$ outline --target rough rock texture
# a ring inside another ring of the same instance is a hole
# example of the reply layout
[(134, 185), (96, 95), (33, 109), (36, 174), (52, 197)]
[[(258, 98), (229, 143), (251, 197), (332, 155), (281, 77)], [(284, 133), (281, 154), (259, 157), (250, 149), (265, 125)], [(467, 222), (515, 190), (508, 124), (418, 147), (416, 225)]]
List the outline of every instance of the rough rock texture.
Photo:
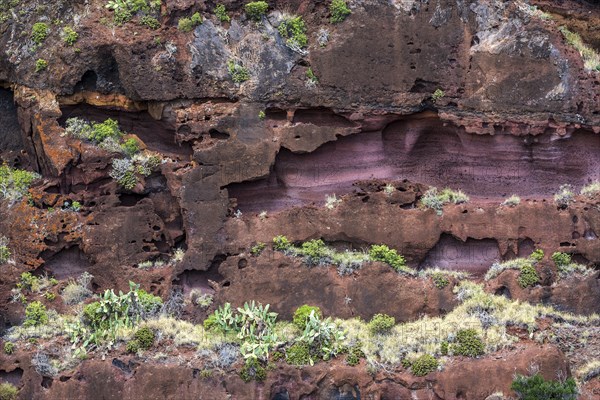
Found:
[[(101, 0), (41, 1), (20, 3), (20, 9), (0, 14), (0, 161), (43, 174), (25, 202), (0, 206), (0, 235), (9, 238), (12, 262), (0, 267), (0, 332), (23, 321), (23, 305), (9, 301), (21, 272), (50, 273), (65, 282), (87, 271), (94, 275), (93, 288), (98, 294), (105, 289), (127, 290), (129, 280), (165, 298), (173, 286), (215, 294), (213, 308), (226, 302), (262, 301), (287, 318), (302, 303), (315, 303), (331, 316), (368, 318), (381, 311), (404, 321), (444, 314), (457, 305), (450, 286), (440, 291), (427, 279), (402, 277), (381, 264), (368, 264), (351, 276), (339, 276), (333, 267), (308, 268), (299, 261), (268, 250), (258, 257), (250, 256), (249, 247), (282, 234), (296, 242), (319, 238), (342, 249), (360, 249), (379, 242), (399, 250), (413, 268), (433, 267), (469, 271), (478, 280), (494, 261), (526, 256), (539, 247), (547, 254), (538, 267), (543, 282), (534, 288), (520, 288), (515, 271), (507, 271), (485, 284), (488, 291), (581, 314), (600, 313), (598, 272), (560, 279), (550, 256), (555, 250), (571, 253), (576, 261), (597, 269), (600, 264), (600, 197), (577, 196), (568, 209), (559, 209), (551, 198), (561, 184), (573, 184), (575, 191), (600, 177), (600, 73), (585, 69), (580, 53), (567, 43), (558, 28), (564, 24), (593, 48), (600, 51), (598, 2), (545, 0), (531, 1), (554, 18), (542, 20), (525, 3), (490, 0), (378, 1), (349, 2), (353, 13), (341, 24), (329, 24), (328, 2), (270, 1), (271, 13), (258, 24), (246, 19), (241, 1), (223, 1), (233, 20), (222, 25), (213, 14), (213, 3), (180, 0), (163, 2), (156, 32), (132, 22), (111, 27), (112, 14)], [(30, 367), (31, 352), (21, 352), (0, 361), (0, 380), (20, 384), (22, 398), (165, 398), (245, 398), (296, 399), (405, 398), (480, 399), (500, 389), (508, 393), (513, 372), (526, 370), (531, 359), (539, 360), (543, 375), (552, 379), (558, 370), (569, 373), (568, 360), (555, 348), (529, 345), (473, 361), (461, 360), (428, 377), (416, 379), (407, 373), (370, 377), (364, 368), (352, 368), (335, 363), (300, 369), (282, 366), (264, 384), (246, 385), (233, 373), (203, 380), (194, 369), (178, 365), (93, 359), (57, 379), (42, 378)], [(146, 148), (169, 159), (131, 190), (121, 188), (109, 176), (113, 154), (63, 134), (67, 118), (78, 116), (97, 122), (113, 117)], [(445, 206), (442, 216), (417, 206), (428, 186), (460, 188), (472, 198), (469, 204)], [(284, 11), (303, 16), (308, 28), (309, 47), (301, 51), (292, 51), (276, 29)], [(167, 261), (178, 247), (187, 251), (182, 263), (148, 271), (138, 267), (143, 261)], [(178, 19), (199, 11), (206, 21), (188, 34), (177, 30)], [(239, 85), (232, 81), (227, 65), (231, 59), (246, 67), (252, 79)], [(32, 25), (40, 20), (50, 24), (50, 35), (39, 47), (29, 37)], [(80, 37), (75, 46), (65, 46), (61, 32), (66, 25), (75, 27)], [(498, 205), (513, 192), (523, 198), (516, 208)], [(344, 201), (333, 209), (324, 208), (325, 196), (335, 194)], [(66, 201), (82, 203), (81, 213), (61, 210)], [(593, 397), (599, 385), (591, 381), (581, 393)], [(200, 322), (207, 311), (188, 311), (186, 317)], [(48, 69), (34, 73), (37, 59), (48, 60)], [(320, 28), (328, 30), (328, 43), (318, 44)], [(309, 68), (318, 79), (318, 84), (307, 79)], [(395, 187), (393, 194), (383, 192), (387, 183)], [(64, 309), (62, 302), (48, 303), (51, 308)]]

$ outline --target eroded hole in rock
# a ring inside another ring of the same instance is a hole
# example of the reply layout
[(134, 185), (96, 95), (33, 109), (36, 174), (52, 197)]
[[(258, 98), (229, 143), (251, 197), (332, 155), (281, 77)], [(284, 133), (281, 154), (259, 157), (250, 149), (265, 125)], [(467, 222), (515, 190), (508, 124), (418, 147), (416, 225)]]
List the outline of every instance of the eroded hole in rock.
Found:
[(186, 142), (179, 144), (176, 141), (176, 135), (175, 128), (166, 122), (153, 119), (147, 111), (132, 112), (96, 107), (85, 104), (61, 107), (62, 115), (58, 122), (63, 126), (68, 118), (77, 117), (96, 122), (102, 122), (109, 118), (114, 119), (118, 121), (121, 129), (126, 132), (135, 134), (142, 140), (149, 150), (155, 151), (167, 156), (188, 160), (193, 153), (192, 145)]
[(22, 163), (21, 156), (21, 151), (24, 150), (24, 145), (17, 113), (17, 108), (14, 102), (13, 91), (0, 87), (0, 127), (1, 131), (0, 138), (0, 164), (6, 162), (10, 165), (19, 167)]
[(214, 262), (208, 271), (186, 270), (179, 274), (174, 283), (180, 285), (183, 289), (184, 295), (188, 296), (193, 292), (201, 292), (202, 294), (207, 293), (211, 294), (215, 292), (214, 285), (218, 285), (222, 282), (224, 278), (218, 271), (218, 267), (225, 258), (224, 257), (218, 261)]
[(584, 233), (584, 238), (587, 240), (594, 240), (598, 239), (598, 237), (595, 232), (591, 229), (586, 229)]
[(44, 268), (48, 273), (61, 280), (80, 276), (83, 272), (88, 271), (91, 266), (90, 262), (78, 246), (75, 246), (67, 249), (62, 250), (49, 258), (45, 263)]
[(127, 193), (129, 194), (121, 194), (119, 195), (120, 205), (123, 206), (127, 207), (131, 207), (135, 206), (138, 202), (145, 198), (145, 196), (137, 194), (131, 193)]
[(41, 384), (42, 387), (46, 389), (50, 389), (52, 387), (53, 379), (49, 377), (43, 377)]
[(265, 111), (265, 115), (266, 119), (283, 121), (287, 120), (287, 113), (285, 110), (278, 108), (267, 108)]
[(96, 91), (97, 87), (98, 77), (95, 71), (91, 70), (87, 70), (84, 74), (79, 82), (75, 85), (74, 92), (85, 91)]
[(210, 129), (209, 132), (210, 137), (214, 139), (222, 140), (226, 140), (230, 138), (230, 136), (228, 133), (219, 131), (215, 129)]
[(468, 239), (464, 242), (448, 234), (443, 234), (438, 242), (427, 254), (424, 260), (419, 266), (419, 268), (434, 267), (450, 270), (463, 270), (475, 274), (484, 274), (492, 264), (496, 260), (500, 259), (500, 253), (497, 241), (493, 239)]
[(507, 134), (487, 135), (473, 135), (447, 122), (443, 122), (436, 114), (428, 112), (401, 118), (387, 125), (382, 131), (362, 133), (339, 138), (336, 142), (328, 142), (309, 154), (295, 154), (283, 148), (278, 154), (273, 169), (267, 178), (250, 182), (235, 183), (227, 186), (230, 197), (236, 198), (240, 210), (249, 212), (274, 211), (293, 206), (305, 205), (312, 202), (323, 205), (326, 194), (342, 195), (352, 192), (352, 183), (359, 180), (378, 179), (404, 179), (439, 187), (460, 188), (472, 198), (503, 198), (508, 192), (532, 198), (551, 196), (557, 189), (557, 182), (567, 182), (579, 187), (591, 179), (596, 179), (600, 166), (600, 142), (593, 132), (580, 129), (569, 138), (556, 140), (548, 136), (538, 136), (536, 142), (528, 144), (520, 137)]
[(524, 258), (529, 256), (535, 249), (535, 243), (530, 238), (527, 238), (519, 240), (518, 247), (518, 252), (517, 256), (521, 258)]
[(9, 372), (2, 370), (0, 370), (0, 383), (9, 383), (14, 385), (17, 386), (20, 384), (21, 379), (23, 375), (23, 371), (21, 368), (17, 368)]
[(496, 290), (495, 293), (497, 295), (505, 296), (506, 298), (511, 299), (512, 298), (511, 293), (508, 287), (504, 286), (502, 286)]
[(313, 108), (309, 109), (300, 109), (295, 111), (292, 123), (308, 123), (321, 126), (344, 127), (353, 127), (355, 123), (353, 123), (341, 115), (337, 114), (330, 109), (322, 108)]
[(435, 82), (432, 82), (420, 79), (416, 79), (413, 85), (410, 90), (411, 93), (426, 93), (430, 94), (434, 92), (439, 86), (439, 84)]

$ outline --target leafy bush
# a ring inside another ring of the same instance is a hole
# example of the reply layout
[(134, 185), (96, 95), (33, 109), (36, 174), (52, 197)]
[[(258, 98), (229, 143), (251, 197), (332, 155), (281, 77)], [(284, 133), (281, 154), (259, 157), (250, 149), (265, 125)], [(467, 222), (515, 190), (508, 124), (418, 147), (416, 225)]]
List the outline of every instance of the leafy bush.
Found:
[(139, 144), (137, 140), (133, 138), (129, 138), (121, 144), (121, 148), (124, 153), (128, 156), (131, 157), (138, 153), (139, 153), (140, 149)]
[(160, 10), (161, 0), (109, 0), (105, 7), (113, 11), (114, 13), (114, 20), (115, 24), (120, 25), (130, 20), (139, 12), (157, 14)]
[(580, 194), (587, 197), (591, 197), (595, 195), (600, 193), (600, 183), (598, 180), (587, 185), (582, 188)]
[(251, 247), (250, 253), (254, 256), (256, 256), (260, 255), (265, 248), (266, 246), (266, 244), (262, 242), (260, 242), (255, 245)]
[(431, 97), (433, 103), (437, 102), (437, 100), (441, 99), (445, 95), (444, 91), (438, 88), (438, 89), (435, 90)]
[(46, 60), (42, 59), (37, 59), (39, 60), (36, 60), (35, 68), (35, 72), (37, 73), (47, 69), (48, 65), (48, 63)]
[(48, 35), (50, 31), (50, 30), (47, 24), (42, 22), (38, 22), (33, 25), (31, 34), (31, 38), (35, 43), (39, 45), (43, 42), (44, 42)]
[(541, 399), (548, 400), (576, 400), (578, 392), (576, 383), (573, 378), (567, 378), (564, 382), (554, 381), (546, 381), (539, 373), (529, 377), (521, 375), (517, 375), (511, 385), (511, 389), (515, 391), (521, 400), (537, 400)]
[(460, 190), (456, 191), (446, 188), (439, 192), (436, 187), (432, 187), (425, 192), (421, 198), (420, 203), (423, 207), (434, 209), (438, 215), (442, 215), (443, 211), (443, 206), (450, 203), (457, 204), (467, 203), (469, 201), (469, 197)]
[(444, 355), (444, 356), (448, 355), (449, 349), (449, 343), (446, 341), (442, 341), (440, 344), (440, 354)]
[(304, 330), (308, 321), (309, 321), (310, 314), (314, 312), (319, 318), (322, 318), (322, 313), (319, 307), (315, 306), (310, 306), (305, 304), (298, 308), (294, 313), (293, 318), (293, 322), (299, 329)]
[(68, 46), (72, 46), (77, 42), (78, 38), (79, 37), (77, 32), (70, 27), (64, 27), (62, 32), (63, 34), (63, 40)]
[(319, 357), (324, 360), (328, 360), (342, 351), (343, 347), (342, 343), (345, 338), (344, 332), (329, 318), (322, 320), (313, 310), (310, 314), (304, 330), (298, 341), (308, 344), (310, 351), (310, 365), (314, 363), (313, 357)]
[(399, 255), (395, 249), (391, 249), (385, 245), (372, 245), (369, 251), (369, 255), (372, 261), (378, 261), (386, 263), (398, 272), (402, 272), (412, 274), (413, 272), (406, 264), (404, 257), (401, 255)]
[(574, 200), (574, 194), (572, 188), (572, 186), (568, 184), (560, 185), (559, 191), (554, 195), (554, 200), (558, 207), (562, 209), (566, 209)]
[(375, 314), (369, 323), (369, 329), (372, 334), (384, 334), (389, 333), (395, 324), (395, 318), (386, 314)]
[(294, 16), (296, 17), (287, 18), (282, 21), (279, 26), (278, 30), (281, 36), (287, 39), (285, 44), (293, 50), (300, 49), (306, 47), (308, 43), (308, 39), (306, 35), (307, 28), (301, 16)]
[(511, 196), (502, 202), (501, 205), (504, 206), (513, 207), (519, 205), (521, 200), (519, 196), (515, 195), (511, 195)]
[(535, 249), (530, 255), (529, 258), (534, 262), (539, 262), (543, 259), (544, 255), (544, 254), (543, 250), (539, 249)]
[(18, 395), (18, 389), (13, 385), (9, 383), (1, 383), (0, 386), (0, 400), (16, 400)]
[(541, 261), (544, 257), (544, 253), (541, 249), (537, 249), (527, 258), (517, 258), (501, 263), (495, 261), (488, 271), (485, 276), (485, 280), (489, 280), (494, 278), (507, 269), (512, 269), (522, 271), (525, 267), (526, 269), (523, 282), (534, 278), (531, 272), (532, 272), (531, 267), (535, 273), (534, 265)]
[(267, 374), (266, 370), (260, 363), (257, 359), (248, 359), (242, 368), (241, 373), (240, 371), (240, 376), (244, 382), (250, 382), (251, 380), (255, 380), (261, 382), (265, 380)]
[(521, 287), (524, 288), (536, 285), (540, 280), (538, 275), (534, 266), (530, 264), (524, 266), (521, 269), (518, 279), (518, 282)]
[(330, 7), (330, 12), (331, 16), (330, 19), (331, 23), (339, 23), (344, 21), (347, 17), (347, 16), (351, 14), (351, 10), (349, 9), (345, 0), (332, 0)]
[(471, 357), (476, 357), (484, 354), (485, 348), (483, 342), (479, 336), (476, 330), (472, 329), (465, 329), (457, 332), (455, 342), (451, 347), (453, 354), (466, 356)]
[(223, 4), (219, 4), (215, 7), (214, 12), (218, 19), (222, 22), (228, 22), (230, 21), (230, 17), (227, 13), (225, 6)]
[(273, 239), (273, 249), (276, 250), (281, 251), (285, 251), (289, 249), (292, 245), (290, 241), (288, 240), (286, 236), (279, 235), (274, 238)]
[(250, 74), (247, 68), (245, 68), (241, 65), (237, 64), (235, 61), (231, 60), (227, 63), (229, 73), (235, 83), (241, 83), (246, 81), (250, 79)]
[(136, 340), (130, 340), (126, 345), (126, 351), (129, 353), (137, 353), (140, 349), (140, 345), (138, 341)]
[(16, 347), (14, 343), (10, 342), (6, 342), (4, 345), (4, 352), (9, 355), (14, 353)]
[(189, 32), (195, 28), (197, 26), (202, 24), (203, 23), (203, 19), (201, 15), (197, 12), (193, 14), (191, 18), (181, 18), (178, 23), (178, 29), (184, 32)]
[(91, 274), (84, 272), (76, 281), (71, 279), (62, 292), (62, 297), (65, 304), (70, 305), (81, 303), (84, 300), (92, 295), (92, 291), (88, 288), (93, 278)]
[(310, 346), (305, 342), (297, 342), (291, 346), (286, 352), (286, 362), (291, 365), (301, 366), (310, 364), (312, 359), (310, 352)]
[(246, 4), (244, 8), (247, 16), (252, 19), (256, 21), (260, 21), (267, 11), (269, 7), (267, 2), (263, 1), (257, 1)]
[(10, 258), (11, 254), (10, 250), (8, 246), (8, 240), (5, 236), (0, 236), (0, 264), (3, 264), (7, 262)]
[(23, 325), (27, 327), (32, 326), (36, 326), (43, 325), (48, 323), (48, 316), (46, 308), (42, 303), (38, 301), (34, 301), (29, 304), (26, 308), (25, 313), (26, 316)]
[(556, 252), (552, 254), (552, 259), (559, 268), (562, 267), (568, 266), (571, 262), (571, 255), (563, 252)]
[(134, 340), (138, 342), (140, 348), (146, 350), (151, 348), (154, 344), (155, 338), (155, 334), (151, 328), (147, 327), (142, 327), (135, 332), (134, 336)]
[(433, 356), (426, 354), (419, 357), (413, 361), (411, 367), (412, 373), (416, 376), (424, 376), (436, 370), (439, 364), (437, 360)]
[(131, 159), (114, 159), (112, 162), (112, 168), (109, 174), (119, 185), (128, 190), (132, 190), (138, 183), (138, 179), (136, 175), (136, 171), (134, 163)]
[(5, 165), (0, 165), (0, 198), (6, 199), (11, 203), (15, 203), (28, 193), (29, 188), (33, 182), (41, 177), (40, 175), (36, 173), (18, 169), (13, 169)]
[(327, 249), (323, 240), (319, 239), (314, 239), (309, 241), (302, 243), (300, 251), (305, 258), (306, 263), (309, 265), (317, 265), (323, 263), (324, 259), (327, 254)]
[(431, 276), (433, 281), (435, 285), (438, 289), (442, 289), (447, 286), (450, 282), (449, 281), (444, 275), (444, 274), (437, 272), (439, 273), (435, 273)]

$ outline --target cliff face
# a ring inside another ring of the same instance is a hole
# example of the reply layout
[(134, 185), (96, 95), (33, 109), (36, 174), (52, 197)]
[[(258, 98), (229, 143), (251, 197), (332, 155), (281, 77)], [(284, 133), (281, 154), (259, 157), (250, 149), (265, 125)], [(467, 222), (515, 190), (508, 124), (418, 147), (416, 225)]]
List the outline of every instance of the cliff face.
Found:
[[(398, 250), (412, 269), (465, 270), (490, 293), (587, 316), (599, 313), (600, 193), (577, 196), (566, 206), (557, 205), (553, 197), (563, 183), (577, 190), (600, 179), (600, 61), (592, 57), (600, 48), (598, 3), (590, 1), (411, 1), (349, 1), (351, 13), (342, 23), (331, 24), (329, 2), (273, 1), (266, 15), (253, 22), (239, 1), (222, 1), (232, 20), (218, 21), (213, 2), (165, 1), (154, 12), (157, 30), (142, 25), (142, 11), (120, 26), (114, 23), (115, 14), (100, 0), (40, 1), (0, 3), (0, 157), (7, 165), (39, 172), (42, 177), (31, 186), (29, 198), (0, 208), (0, 239), (6, 236), (12, 256), (0, 272), (0, 320), (6, 332), (23, 322), (24, 306), (10, 299), (22, 272), (48, 273), (60, 280), (56, 301), (38, 298), (60, 312), (71, 312), (59, 293), (69, 280), (88, 272), (94, 276), (91, 287), (99, 295), (106, 289), (127, 290), (129, 280), (164, 299), (179, 288), (185, 296), (200, 292), (214, 297), (206, 310), (187, 305), (182, 318), (198, 322), (224, 303), (240, 306), (251, 299), (269, 305), (287, 320), (302, 303), (320, 306), (325, 315), (346, 318), (386, 313), (403, 322), (445, 315), (460, 305), (452, 290), (458, 278), (442, 289), (427, 279), (400, 275), (379, 262), (344, 275), (331, 268), (308, 268), (298, 259), (268, 249), (258, 256), (249, 250), (282, 234), (297, 243), (319, 238), (338, 250), (360, 249), (381, 243)], [(263, 384), (244, 384), (231, 369), (204, 380), (182, 361), (150, 362), (110, 351), (106, 362), (97, 355), (61, 375), (42, 377), (31, 364), (31, 356), (45, 347), (22, 349), (0, 361), (0, 380), (17, 384), (22, 398), (175, 398), (263, 398), (482, 399), (498, 390), (508, 394), (514, 372), (524, 373), (534, 358), (547, 379), (560, 370), (566, 375), (586, 363), (559, 341), (534, 341), (521, 331), (518, 344), (477, 360), (461, 359), (422, 379), (397, 368), (369, 375), (364, 364), (351, 368), (338, 360), (301, 369), (281, 364)], [(162, 161), (149, 173), (136, 172), (136, 182), (126, 188), (113, 178), (115, 153), (67, 132), (72, 117), (99, 123), (111, 118), (145, 151), (161, 154)], [(540, 282), (533, 287), (520, 286), (518, 270), (506, 271), (489, 279), (482, 279), (493, 263), (528, 256), (537, 248), (547, 255), (536, 267)], [(430, 187), (462, 189), (471, 201), (437, 210), (418, 206)], [(292, 46), (277, 27), (291, 15), (301, 15), (307, 27), (308, 46)], [(588, 269), (586, 274), (562, 278), (549, 255), (563, 251)], [(187, 33), (177, 28), (178, 21), (198, 12), (205, 20)], [(582, 398), (593, 398), (598, 379), (579, 384)], [(587, 328), (594, 338), (588, 354), (599, 354), (597, 321)], [(31, 32), (39, 21), (47, 25), (47, 36), (39, 42)], [(568, 35), (574, 31), (588, 47), (583, 56)], [(513, 193), (522, 197), (515, 207), (499, 205)], [(75, 29), (78, 36), (72, 46), (67, 43), (65, 26)], [(482, 374), (491, 368), (499, 373), (490, 387)], [(165, 261), (163, 268), (141, 268), (148, 261)], [(243, 82), (235, 82), (236, 64), (247, 76)], [(186, 251), (181, 261), (169, 263), (178, 248)], [(81, 206), (77, 212), (64, 212), (75, 202)], [(547, 320), (535, 329), (551, 332)]]

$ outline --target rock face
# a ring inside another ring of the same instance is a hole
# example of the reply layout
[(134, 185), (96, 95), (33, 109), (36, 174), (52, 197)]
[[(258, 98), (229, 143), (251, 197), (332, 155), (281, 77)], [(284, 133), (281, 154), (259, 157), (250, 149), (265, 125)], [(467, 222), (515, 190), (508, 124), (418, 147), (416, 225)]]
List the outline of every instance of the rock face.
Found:
[[(113, 14), (102, 0), (76, 1), (10, 6), (0, 3), (0, 162), (39, 172), (43, 177), (31, 187), (28, 199), (10, 206), (0, 193), (0, 236), (8, 239), (12, 261), (0, 267), (0, 332), (23, 322), (23, 307), (10, 299), (21, 272), (48, 273), (63, 281), (91, 272), (94, 292), (128, 289), (129, 280), (164, 298), (175, 288), (190, 297), (194, 290), (215, 295), (210, 309), (186, 311), (185, 317), (197, 322), (226, 301), (238, 307), (250, 299), (266, 303), (286, 319), (303, 303), (319, 305), (326, 315), (343, 318), (388, 314), (403, 322), (447, 314), (459, 304), (452, 290), (458, 280), (439, 290), (429, 279), (402, 277), (383, 264), (372, 263), (345, 277), (333, 267), (308, 267), (299, 260), (268, 249), (259, 256), (250, 254), (251, 247), (283, 234), (296, 243), (318, 238), (337, 248), (359, 250), (380, 243), (398, 250), (415, 270), (431, 267), (468, 272), (479, 282), (492, 263), (527, 256), (537, 248), (547, 254), (537, 267), (541, 284), (529, 289), (519, 286), (517, 271), (507, 271), (485, 283), (486, 291), (583, 315), (600, 314), (600, 195), (577, 195), (582, 186), (600, 180), (600, 72), (586, 68), (580, 53), (560, 33), (562, 24), (580, 35), (593, 52), (600, 50), (599, 11), (595, 2), (540, 0), (531, 1), (551, 16), (550, 20), (525, 3), (490, 0), (390, 1), (349, 2), (352, 13), (343, 23), (330, 24), (329, 2), (271, 1), (269, 13), (258, 23), (246, 17), (241, 2), (223, 1), (232, 21), (220, 23), (209, 3), (182, 0), (162, 2), (156, 31), (139, 24), (142, 14), (120, 26), (112, 24)], [(422, 379), (406, 373), (367, 374), (365, 366), (351, 367), (337, 361), (299, 370), (281, 362), (264, 384), (244, 384), (234, 372), (203, 379), (195, 368), (125, 359), (87, 360), (71, 373), (53, 379), (36, 374), (26, 350), (0, 361), (0, 380), (18, 384), (21, 398), (175, 398), (304, 399), (481, 399), (499, 390), (507, 394), (515, 371), (525, 372), (532, 359), (548, 379), (559, 370), (570, 375), (569, 361), (555, 346), (518, 343), (520, 347), (476, 360), (459, 360)], [(111, 117), (145, 149), (162, 154), (164, 162), (129, 190), (118, 185), (110, 175), (115, 154), (65, 134), (66, 121), (74, 116), (98, 123)], [(418, 204), (430, 186), (461, 189), (471, 197), (470, 203), (445, 206), (441, 215)], [(310, 43), (305, 50), (288, 46), (278, 30), (284, 11), (304, 17)], [(594, 271), (586, 276), (560, 277), (550, 254), (565, 251)], [(552, 197), (563, 183), (573, 185), (576, 195), (569, 207), (558, 207)], [(196, 12), (203, 14), (204, 22), (188, 33), (176, 29), (179, 20)], [(50, 25), (48, 37), (38, 46), (29, 36), (36, 21)], [(247, 69), (250, 79), (240, 83), (231, 79), (231, 61)], [(74, 27), (80, 36), (73, 47), (64, 43), (64, 26)], [(511, 194), (522, 196), (520, 205), (499, 206)], [(181, 263), (167, 263), (178, 248), (186, 251)], [(165, 261), (165, 267), (145, 270), (139, 264)], [(331, 208), (324, 207), (328, 195), (343, 200)], [(81, 203), (81, 212), (63, 212), (73, 202)], [(35, 72), (37, 60), (47, 60), (48, 68)], [(59, 311), (65, 304), (45, 302)]]

